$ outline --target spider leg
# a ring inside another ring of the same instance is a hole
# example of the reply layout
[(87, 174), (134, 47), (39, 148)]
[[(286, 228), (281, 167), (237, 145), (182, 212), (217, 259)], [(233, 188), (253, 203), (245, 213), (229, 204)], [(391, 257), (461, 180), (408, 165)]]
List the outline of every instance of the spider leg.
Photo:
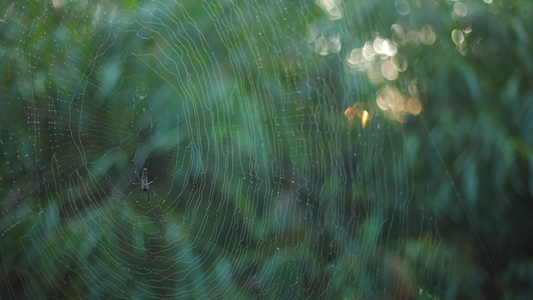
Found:
[(140, 181), (142, 181), (141, 177), (140, 177), (136, 171), (134, 164), (134, 159), (136, 148), (135, 146), (133, 153), (132, 154), (131, 165), (134, 173), (139, 180)]
[(156, 178), (157, 180), (157, 176), (153, 178), (152, 181), (148, 182), (147, 185), (148, 185), (152, 184), (155, 180)]
[(148, 188), (148, 192), (149, 192), (155, 197), (163, 202), (165, 202), (167, 201), (158, 196), (153, 192), (149, 189)]
[(142, 191), (144, 190), (141, 189), (136, 201), (135, 208), (135, 218), (136, 220), (137, 210), (137, 209), (140, 197), (142, 195)]
[[(150, 197), (150, 193), (148, 193), (147, 192), (148, 202), (150, 209), (152, 212), (156, 220), (158, 220), (158, 218), (153, 209), (151, 203)], [(148, 190), (146, 191), (148, 192)]]
[(125, 198), (124, 203), (125, 205), (127, 201), (130, 196), (136, 191), (142, 187), (140, 186), (136, 188), (128, 194), (129, 195)]
[(141, 177), (139, 176), (135, 169), (133, 165), (133, 159), (132, 162), (132, 166), (134, 174), (135, 174), (139, 181), (142, 181)]

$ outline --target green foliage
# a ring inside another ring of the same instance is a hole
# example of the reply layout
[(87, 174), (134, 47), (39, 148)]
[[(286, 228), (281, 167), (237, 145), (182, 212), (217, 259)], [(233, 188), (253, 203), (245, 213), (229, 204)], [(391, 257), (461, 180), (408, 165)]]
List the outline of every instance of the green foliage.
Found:
[[(326, 3), (284, 1), (280, 3), (139, 1), (86, 3), (25, 1), (0, 8), (0, 166), (1, 294), (9, 298), (125, 298), (424, 299), (506, 298), (527, 299), (532, 294), (531, 227), (528, 217), (533, 193), (533, 73), (532, 4), (528, 1), (362, 1), (349, 1), (328, 9)], [(152, 216), (144, 191), (137, 205), (135, 193), (125, 205), (124, 199), (139, 181), (131, 171), (132, 157), (135, 170), (150, 168), (151, 189), (168, 201), (151, 200), (158, 217)], [(371, 118), (364, 127), (361, 116), (346, 119), (345, 110), (357, 104), (369, 111)], [(412, 103), (420, 103), (422, 112), (417, 112)], [(388, 108), (379, 102), (388, 96)]]

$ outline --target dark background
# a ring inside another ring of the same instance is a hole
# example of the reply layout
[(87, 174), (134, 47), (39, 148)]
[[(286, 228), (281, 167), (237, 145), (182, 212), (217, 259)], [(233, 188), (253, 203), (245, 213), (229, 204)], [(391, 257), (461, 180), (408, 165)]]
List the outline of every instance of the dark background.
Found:
[[(277, 2), (229, 1), (180, 2), (108, 1), (25, 1), (0, 4), (0, 249), (2, 298), (101, 298), (432, 299), (529, 299), (533, 293), (532, 227), (533, 161), (533, 51), (532, 47), (533, 7), (530, 1), (361, 1), (281, 1)], [(132, 157), (135, 170), (149, 169), (150, 190), (165, 201), (151, 195), (134, 193), (124, 202), (139, 180), (132, 171)], [(370, 120), (363, 127), (362, 110), (369, 112)]]

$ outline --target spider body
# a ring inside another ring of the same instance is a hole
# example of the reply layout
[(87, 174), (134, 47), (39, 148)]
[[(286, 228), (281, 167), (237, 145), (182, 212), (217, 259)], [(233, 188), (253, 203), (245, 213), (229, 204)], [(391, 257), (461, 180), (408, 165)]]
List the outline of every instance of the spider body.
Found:
[[(141, 185), (143, 189), (143, 191), (148, 191), (149, 185), (152, 182), (148, 182), (148, 169), (144, 167), (142, 175), (140, 178), (141, 182)], [(134, 171), (136, 174), (135, 170)]]
[(141, 196), (143, 192), (146, 192), (149, 206), (152, 213), (157, 220), (158, 218), (154, 211), (152, 207), (150, 198), (150, 194), (165, 203), (165, 200), (156, 195), (151, 189), (150, 186), (155, 180), (157, 177), (149, 181), (148, 176), (148, 168), (143, 168), (141, 176), (136, 172), (134, 165), (134, 160), (132, 157), (132, 168), (134, 173), (139, 181), (131, 184), (140, 186), (136, 188), (128, 194), (124, 201), (125, 205), (130, 196), (139, 190), (139, 193), (135, 205), (135, 218), (137, 214), (137, 207)]

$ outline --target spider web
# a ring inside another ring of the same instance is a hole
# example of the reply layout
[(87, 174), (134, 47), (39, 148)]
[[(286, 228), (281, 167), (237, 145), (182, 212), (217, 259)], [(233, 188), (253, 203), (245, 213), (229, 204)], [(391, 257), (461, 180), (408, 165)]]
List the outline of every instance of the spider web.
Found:
[[(16, 243), (1, 246), (2, 265), (17, 264), (14, 270), (3, 269), (3, 295), (28, 297), (177, 298), (207, 299), (220, 298), (377, 298), (440, 297), (449, 289), (450, 256), (440, 238), (432, 199), (434, 182), (417, 177), (409, 150), (420, 143), (404, 133), (404, 122), (419, 114), (424, 93), (407, 71), (407, 63), (398, 53), (404, 28), (393, 21), (408, 8), (400, 0), (395, 7), (377, 9), (388, 1), (356, 1), (348, 7), (334, 1), (283, 1), (264, 4), (252, 1), (209, 1), (187, 4), (173, 1), (135, 2), (127, 7), (105, 1), (89, 4), (82, 2), (55, 1), (8, 5), (2, 12), (2, 63), (3, 73), (1, 142), (2, 239), (15, 236)], [(150, 210), (146, 192), (142, 193), (136, 206), (137, 192), (123, 202), (139, 181), (132, 168), (139, 174), (144, 167), (149, 170), (150, 190), (166, 201), (151, 197), (155, 217)], [(435, 39), (431, 26), (420, 33), (420, 42), (430, 45)], [(441, 179), (448, 180), (439, 165)], [(414, 181), (422, 180), (423, 190)], [(391, 22), (375, 22), (378, 17)]]

